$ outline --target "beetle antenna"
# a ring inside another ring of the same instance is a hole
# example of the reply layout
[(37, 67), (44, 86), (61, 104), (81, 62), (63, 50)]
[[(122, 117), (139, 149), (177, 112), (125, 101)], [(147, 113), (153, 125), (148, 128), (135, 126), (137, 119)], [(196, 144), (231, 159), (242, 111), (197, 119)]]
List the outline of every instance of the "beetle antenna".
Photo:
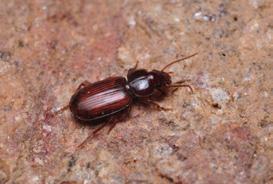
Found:
[(176, 60), (175, 60), (168, 64), (160, 70), (163, 72), (166, 68), (167, 68), (174, 64), (179, 62), (190, 58), (198, 54), (199, 53), (195, 53), (189, 56), (183, 57), (185, 58), (180, 58)]

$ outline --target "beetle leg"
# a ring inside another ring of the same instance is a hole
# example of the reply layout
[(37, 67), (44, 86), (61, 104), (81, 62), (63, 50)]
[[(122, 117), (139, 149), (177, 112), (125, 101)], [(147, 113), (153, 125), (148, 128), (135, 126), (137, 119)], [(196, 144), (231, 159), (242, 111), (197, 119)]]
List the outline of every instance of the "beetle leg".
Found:
[(172, 84), (174, 85), (178, 84), (182, 84), (191, 80), (183, 79), (185, 80), (180, 80)]
[(65, 111), (69, 108), (69, 105), (68, 105), (61, 107), (61, 108), (56, 110), (56, 111), (53, 112), (54, 115), (57, 115)]
[(98, 132), (100, 131), (106, 126), (110, 124), (111, 125), (108, 131), (108, 135), (110, 133), (117, 123), (118, 122), (115, 116), (112, 117), (102, 124), (89, 134), (87, 138), (78, 146), (78, 149), (82, 149), (88, 142), (89, 141), (96, 136), (97, 136)]
[(177, 88), (182, 87), (186, 87), (190, 89), (192, 94), (194, 91), (192, 86), (188, 84), (184, 84), (180, 85), (172, 84), (174, 85), (170, 85), (169, 87), (173, 87)]
[[(173, 85), (180, 85), (186, 82), (187, 82), (191, 80), (183, 79), (185, 80), (180, 80), (176, 82), (175, 81), (172, 85), (171, 83), (171, 87)], [(179, 88), (180, 87), (175, 87), (171, 92), (171, 94), (174, 94)], [(191, 91), (194, 91), (192, 89), (191, 87)]]
[(76, 147), (79, 149), (85, 148), (84, 147), (87, 143), (87, 142), (96, 136), (98, 132), (104, 128), (107, 124), (107, 122), (104, 123), (100, 126), (98, 127), (88, 135), (88, 136), (81, 144)]
[(158, 110), (169, 111), (173, 109), (170, 108), (166, 108), (161, 106), (155, 102), (151, 101), (148, 102), (152, 105), (152, 107)]
[(110, 125), (108, 132), (108, 134), (113, 130), (117, 123), (121, 120), (123, 120), (127, 118), (129, 113), (130, 113), (131, 109), (130, 105), (127, 110), (118, 118), (114, 117), (113, 117), (108, 121), (113, 121), (109, 123)]
[(115, 122), (112, 122), (110, 127), (109, 128), (107, 133), (109, 134), (113, 129), (116, 125), (117, 123), (117, 121), (113, 121)]
[(170, 108), (166, 108), (161, 106), (155, 102), (151, 100), (147, 100), (145, 101), (141, 101), (141, 103), (143, 103), (145, 105), (150, 106), (156, 110), (160, 110), (167, 111), (173, 110)]
[(128, 75), (130, 75), (132, 73), (138, 68), (139, 61), (138, 59), (134, 67), (129, 69), (128, 71)]
[(137, 60), (135, 66), (131, 69), (136, 70), (137, 69), (139, 62), (139, 60)]
[(79, 90), (91, 84), (89, 81), (86, 80), (84, 81), (78, 86), (77, 90)]
[(177, 87), (175, 88), (171, 91), (172, 96), (179, 88), (180, 87)]

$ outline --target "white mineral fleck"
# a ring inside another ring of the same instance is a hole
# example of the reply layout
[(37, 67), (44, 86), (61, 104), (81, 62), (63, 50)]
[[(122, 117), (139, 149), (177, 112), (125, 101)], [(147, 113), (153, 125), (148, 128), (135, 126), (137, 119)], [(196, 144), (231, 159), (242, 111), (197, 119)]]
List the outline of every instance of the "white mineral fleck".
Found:
[(216, 103), (220, 103), (221, 104), (227, 102), (230, 98), (227, 92), (220, 88), (212, 88), (211, 90), (210, 88), (210, 93), (214, 102)]

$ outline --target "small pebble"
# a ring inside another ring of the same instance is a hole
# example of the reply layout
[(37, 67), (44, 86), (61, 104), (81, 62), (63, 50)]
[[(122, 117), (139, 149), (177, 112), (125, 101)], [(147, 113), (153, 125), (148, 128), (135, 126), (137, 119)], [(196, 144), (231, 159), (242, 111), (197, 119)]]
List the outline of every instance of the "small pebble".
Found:
[(130, 16), (128, 20), (128, 23), (129, 27), (134, 28), (136, 25), (136, 21), (134, 16)]
[(164, 144), (158, 144), (154, 146), (153, 152), (153, 156), (159, 158), (167, 157), (167, 156), (171, 155), (173, 151), (172, 146), (171, 148), (168, 144), (162, 143)]
[(254, 7), (256, 9), (264, 5), (264, 0), (249, 0), (250, 5)]
[(196, 11), (198, 12), (194, 13), (193, 17), (195, 20), (202, 21), (210, 21), (214, 22), (216, 20), (216, 16), (214, 15), (208, 15), (204, 13), (201, 11)]
[(230, 98), (227, 92), (220, 88), (212, 88), (211, 90), (210, 88), (210, 93), (214, 102), (215, 103), (222, 104), (227, 102)]

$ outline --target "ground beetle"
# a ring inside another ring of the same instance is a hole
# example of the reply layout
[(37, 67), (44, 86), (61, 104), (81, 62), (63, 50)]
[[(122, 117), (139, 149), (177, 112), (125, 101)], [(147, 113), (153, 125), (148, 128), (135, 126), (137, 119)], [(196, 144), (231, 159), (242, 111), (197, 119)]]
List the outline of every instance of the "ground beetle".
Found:
[[(81, 84), (71, 98), (69, 106), (73, 116), (77, 121), (94, 125), (101, 124), (93, 133), (93, 135), (103, 128), (107, 123), (112, 122), (109, 132), (114, 127), (118, 119), (123, 115), (128, 115), (128, 114), (133, 103), (140, 103), (152, 106), (159, 110), (169, 110), (160, 106), (155, 102), (166, 96), (170, 88), (175, 89), (182, 87), (188, 87), (192, 90), (191, 86), (184, 83), (187, 81), (183, 80), (173, 83), (172, 84), (170, 73), (164, 72), (165, 69), (176, 63), (194, 56), (198, 53), (196, 53), (189, 56), (175, 60), (164, 67), (160, 70), (156, 70), (148, 71), (144, 69), (137, 69), (137, 62), (134, 68), (129, 69), (127, 76), (127, 79), (121, 76), (115, 77), (110, 77), (98, 82), (92, 83), (86, 81)], [(88, 139), (88, 137), (84, 142)]]

